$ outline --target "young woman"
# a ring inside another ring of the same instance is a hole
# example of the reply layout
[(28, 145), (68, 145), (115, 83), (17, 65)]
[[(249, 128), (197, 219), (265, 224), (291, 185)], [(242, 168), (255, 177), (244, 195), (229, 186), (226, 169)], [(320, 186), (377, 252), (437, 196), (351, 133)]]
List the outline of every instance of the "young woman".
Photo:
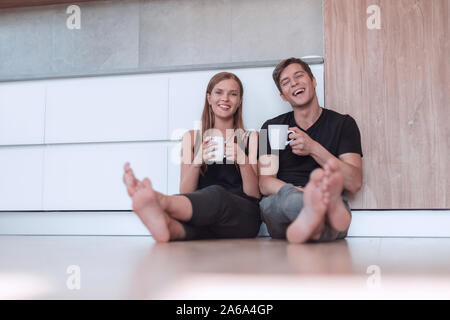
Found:
[[(189, 131), (184, 135), (182, 143), (182, 157), (180, 195), (167, 196), (154, 190), (148, 177), (141, 182), (135, 177), (128, 163), (125, 164), (124, 180), (129, 194), (133, 201), (133, 208), (156, 241), (207, 239), (224, 238), (248, 238), (257, 236), (261, 222), (258, 202), (260, 197), (257, 172), (257, 156), (258, 136), (256, 132), (245, 132), (242, 117), (243, 86), (239, 78), (232, 73), (222, 72), (213, 76), (207, 87), (204, 107), (202, 115), (202, 132)], [(221, 136), (225, 142), (224, 153), (226, 158), (211, 162), (222, 147), (212, 137)], [(230, 130), (237, 134), (231, 135)]]

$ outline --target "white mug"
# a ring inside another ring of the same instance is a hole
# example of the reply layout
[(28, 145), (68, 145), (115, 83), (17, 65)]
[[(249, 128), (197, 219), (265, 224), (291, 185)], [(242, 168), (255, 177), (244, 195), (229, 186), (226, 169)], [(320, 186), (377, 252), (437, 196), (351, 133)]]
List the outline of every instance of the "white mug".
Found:
[(208, 162), (216, 162), (223, 163), (224, 156), (225, 142), (224, 138), (221, 136), (213, 136), (211, 137), (210, 138), (210, 142), (214, 142), (218, 143), (215, 146), (216, 150), (213, 151), (209, 154), (214, 156), (208, 160), (210, 161)]
[(289, 125), (285, 125), (283, 124), (281, 125), (270, 125), (268, 126), (269, 136), (269, 140), (271, 148), (277, 150), (284, 150), (286, 147), (292, 140), (288, 140), (288, 135), (291, 133), (295, 133), (295, 131), (289, 130), (288, 131)]

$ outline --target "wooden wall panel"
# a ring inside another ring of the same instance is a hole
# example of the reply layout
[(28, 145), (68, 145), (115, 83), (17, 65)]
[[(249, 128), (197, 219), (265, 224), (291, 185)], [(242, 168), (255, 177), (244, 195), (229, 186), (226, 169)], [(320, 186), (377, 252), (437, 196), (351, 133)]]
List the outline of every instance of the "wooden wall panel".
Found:
[[(450, 209), (450, 193), (449, 164), (450, 160), (449, 51), (449, 0), (324, 0), (325, 64), (325, 107), (350, 114), (356, 119), (361, 131), (363, 147), (364, 186), (352, 201), (354, 208), (371, 209)], [(375, 4), (381, 8), (381, 29), (368, 30), (366, 23), (368, 16), (367, 7)]]

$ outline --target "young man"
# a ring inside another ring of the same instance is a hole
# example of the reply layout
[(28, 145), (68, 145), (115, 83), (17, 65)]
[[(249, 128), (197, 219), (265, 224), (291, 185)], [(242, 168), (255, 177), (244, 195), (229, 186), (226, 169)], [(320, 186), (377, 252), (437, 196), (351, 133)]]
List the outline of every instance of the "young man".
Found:
[(270, 124), (287, 124), (293, 132), (288, 137), (292, 140), (284, 150), (271, 150), (269, 139), (267, 139), (267, 153), (263, 150), (266, 145), (261, 145), (259, 164), (260, 171), (259, 186), (264, 197), (260, 204), (262, 215), (272, 238), (285, 238), (294, 243), (303, 243), (309, 241), (329, 241), (345, 238), (351, 219), (351, 212), (347, 200), (341, 196), (344, 189), (355, 194), (362, 186), (362, 151), (358, 126), (351, 116), (320, 108), (315, 90), (317, 83), (308, 65), (300, 59), (290, 58), (281, 62), (274, 70), (273, 78), (283, 100), (289, 102), (293, 110), (265, 122), (261, 129), (262, 140), (267, 137)]

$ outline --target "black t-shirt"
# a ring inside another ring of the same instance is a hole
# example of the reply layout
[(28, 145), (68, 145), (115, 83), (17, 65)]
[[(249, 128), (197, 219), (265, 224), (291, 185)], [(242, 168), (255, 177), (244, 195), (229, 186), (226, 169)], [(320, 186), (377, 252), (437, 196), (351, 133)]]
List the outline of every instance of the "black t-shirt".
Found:
[[(239, 167), (234, 163), (228, 163), (225, 159), (223, 163), (215, 163), (207, 165), (203, 165), (202, 169), (205, 172), (200, 174), (197, 187), (197, 191), (209, 186), (216, 185), (222, 186), (224, 188), (228, 191), (234, 194), (254, 202), (259, 202), (259, 199), (247, 195), (243, 190), (243, 182)], [(249, 141), (250, 137), (248, 134), (246, 145), (242, 142), (242, 146), (247, 157), (249, 153)], [(194, 153), (196, 152), (194, 146)]]
[[(346, 153), (356, 153), (363, 156), (361, 145), (360, 131), (354, 119), (349, 115), (344, 115), (328, 109), (324, 109), (316, 122), (306, 131), (302, 129), (296, 124), (293, 111), (281, 115), (265, 122), (261, 128), (260, 139), (260, 147), (259, 156), (267, 154), (275, 154), (279, 153), (279, 168), (277, 178), (287, 183), (302, 187), (306, 185), (309, 180), (310, 173), (321, 166), (310, 156), (301, 156), (295, 155), (289, 145), (283, 150), (271, 150), (270, 143), (268, 137), (268, 126), (271, 124), (287, 124), (291, 127), (297, 127), (304, 132), (311, 138), (319, 143), (332, 154), (337, 157)], [(266, 142), (268, 148), (265, 150), (261, 145)]]

